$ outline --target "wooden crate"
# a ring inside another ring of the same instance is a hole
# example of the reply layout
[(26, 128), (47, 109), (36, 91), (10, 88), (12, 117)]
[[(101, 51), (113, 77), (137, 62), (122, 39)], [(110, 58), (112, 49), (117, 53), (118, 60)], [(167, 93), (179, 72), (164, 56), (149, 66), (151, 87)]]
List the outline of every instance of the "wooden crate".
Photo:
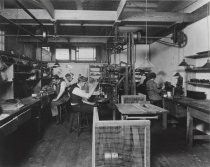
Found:
[(92, 167), (120, 167), (124, 166), (135, 167), (150, 167), (150, 120), (128, 120), (104, 121), (100, 121), (99, 118), (97, 108), (94, 108), (93, 127), (92, 150)]
[(146, 95), (142, 94), (138, 94), (140, 95), (122, 95), (121, 98), (121, 102), (122, 104), (127, 103), (140, 103), (142, 101), (146, 101)]

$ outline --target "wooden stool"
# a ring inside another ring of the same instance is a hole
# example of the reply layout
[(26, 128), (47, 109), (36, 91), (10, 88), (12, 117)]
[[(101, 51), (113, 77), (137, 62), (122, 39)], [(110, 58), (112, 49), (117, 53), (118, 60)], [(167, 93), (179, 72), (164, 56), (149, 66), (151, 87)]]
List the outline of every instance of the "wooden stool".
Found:
[[(77, 112), (71, 111), (70, 124), (70, 134), (73, 131), (77, 132), (78, 137), (81, 134), (82, 130), (86, 128), (90, 129), (90, 127), (88, 119), (88, 114), (84, 112)], [(75, 118), (77, 119), (77, 124), (75, 125), (73, 125)]]
[(64, 114), (66, 118), (67, 116), (67, 121), (69, 121), (69, 119), (67, 107), (69, 101), (70, 100), (66, 101), (58, 106), (58, 114), (59, 120), (61, 124), (64, 122), (63, 116)]

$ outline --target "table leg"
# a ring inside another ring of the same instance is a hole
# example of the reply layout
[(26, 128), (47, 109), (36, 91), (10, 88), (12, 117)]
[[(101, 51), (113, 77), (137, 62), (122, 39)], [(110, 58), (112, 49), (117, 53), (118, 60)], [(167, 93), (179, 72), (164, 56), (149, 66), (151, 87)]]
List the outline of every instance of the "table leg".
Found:
[(162, 127), (163, 129), (167, 129), (167, 113), (165, 111), (162, 115)]
[(116, 120), (116, 109), (113, 109), (113, 120)]
[(190, 113), (189, 110), (189, 108), (187, 108), (187, 129), (186, 138), (186, 142), (188, 146), (192, 146), (193, 142), (193, 118)]

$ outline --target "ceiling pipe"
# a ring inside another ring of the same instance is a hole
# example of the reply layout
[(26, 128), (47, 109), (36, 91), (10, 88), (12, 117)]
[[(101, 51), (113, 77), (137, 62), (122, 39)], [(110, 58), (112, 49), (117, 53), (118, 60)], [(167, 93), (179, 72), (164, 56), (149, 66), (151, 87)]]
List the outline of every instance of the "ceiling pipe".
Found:
[[(106, 36), (101, 35), (101, 36), (88, 35), (82, 36), (84, 35), (57, 35), (57, 36), (50, 34), (52, 35), (48, 35), (48, 37), (71, 37), (86, 38), (115, 38), (115, 36), (110, 36), (104, 35)], [(152, 36), (148, 37), (142, 36), (141, 39), (147, 39), (145, 38), (151, 39), (166, 38), (172, 38), (170, 37), (156, 37)], [(11, 34), (5, 34), (7, 35), (3, 34), (5, 35), (0, 35), (1, 36), (9, 36), (7, 37), (12, 36), (17, 36), (17, 35), (13, 34), (15, 35)], [(28, 37), (31, 35), (25, 35), (21, 34), (23, 35), (19, 35), (21, 37)], [(34, 37), (42, 37), (42, 35), (35, 35), (33, 34)], [(124, 38), (124, 36), (117, 36), (120, 38)]]
[[(17, 24), (9, 19), (5, 18), (4, 16), (0, 15), (0, 18), (4, 20), (10, 24), (14, 26), (15, 26), (21, 30), (25, 32), (31, 36), (35, 38), (36, 39), (41, 40), (39, 41), (43, 41), (43, 40), (39, 38), (35, 35), (23, 27)], [(18, 35), (14, 35), (12, 36), (16, 36)], [(6, 36), (8, 35), (3, 35)]]
[(47, 30), (45, 26), (31, 13), (19, 0), (16, 0), (17, 4), (30, 16), (32, 17), (30, 18), (33, 18), (44, 30), (45, 31), (47, 32)]

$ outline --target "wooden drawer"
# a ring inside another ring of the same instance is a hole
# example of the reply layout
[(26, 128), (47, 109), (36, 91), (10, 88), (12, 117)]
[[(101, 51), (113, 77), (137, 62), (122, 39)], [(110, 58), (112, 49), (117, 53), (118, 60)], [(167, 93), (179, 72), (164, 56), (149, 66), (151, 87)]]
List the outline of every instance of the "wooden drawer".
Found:
[(186, 117), (187, 109), (187, 107), (179, 104), (176, 104), (175, 115), (177, 118), (184, 117)]
[(164, 104), (164, 108), (168, 110), (171, 115), (177, 118), (186, 117), (187, 107), (181, 105), (171, 100), (164, 99), (163, 106)]
[(0, 136), (5, 136), (12, 133), (17, 129), (18, 125), (18, 120), (16, 116), (15, 118), (14, 118), (1, 126), (0, 127)]
[(22, 125), (24, 123), (30, 119), (31, 117), (31, 109), (29, 109), (25, 111), (19, 115), (17, 119), (18, 119), (18, 126)]

